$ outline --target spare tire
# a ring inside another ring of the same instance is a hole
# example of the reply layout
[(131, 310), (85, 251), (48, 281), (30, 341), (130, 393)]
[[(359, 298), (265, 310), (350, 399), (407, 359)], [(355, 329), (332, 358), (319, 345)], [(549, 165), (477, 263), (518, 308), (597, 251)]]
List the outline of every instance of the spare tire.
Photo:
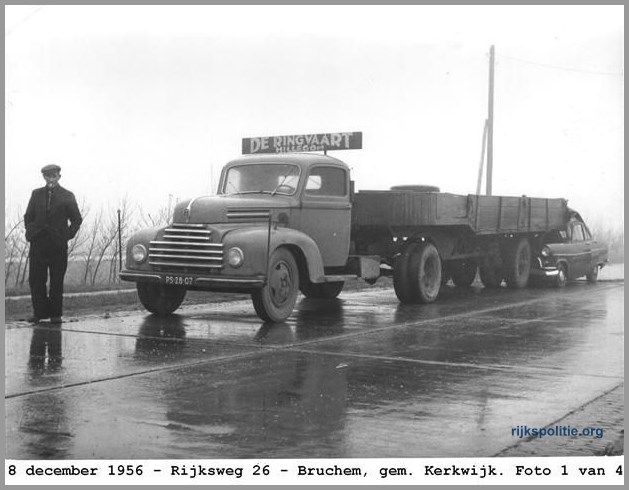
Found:
[(440, 192), (440, 188), (436, 186), (424, 185), (397, 185), (391, 187), (390, 190), (395, 191), (402, 191), (423, 192)]

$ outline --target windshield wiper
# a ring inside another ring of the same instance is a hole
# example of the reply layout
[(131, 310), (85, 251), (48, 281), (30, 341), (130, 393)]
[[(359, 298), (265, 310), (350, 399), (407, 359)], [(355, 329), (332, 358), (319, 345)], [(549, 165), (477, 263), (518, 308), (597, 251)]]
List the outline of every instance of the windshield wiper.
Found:
[(295, 175), (291, 174), (287, 174), (283, 179), (275, 188), (271, 193), (272, 196), (274, 196), (278, 191), (280, 187), (282, 187), (289, 177), (295, 177)]
[(247, 191), (240, 191), (237, 193), (241, 195), (248, 194), (272, 194), (272, 192), (267, 190), (251, 190)]

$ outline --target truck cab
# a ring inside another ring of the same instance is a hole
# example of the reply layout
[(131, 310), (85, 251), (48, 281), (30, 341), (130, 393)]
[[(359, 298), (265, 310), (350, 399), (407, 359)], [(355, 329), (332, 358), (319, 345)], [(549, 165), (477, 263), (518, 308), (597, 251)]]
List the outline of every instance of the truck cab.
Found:
[(234, 197), (258, 195), (287, 200), (288, 206), (284, 213), (279, 213), (277, 217), (279, 223), (283, 226), (300, 231), (313, 239), (318, 245), (324, 268), (345, 266), (348, 257), (350, 238), (351, 206), (349, 192), (349, 168), (342, 161), (328, 156), (309, 154), (278, 154), (274, 155), (254, 155), (238, 159), (228, 163), (223, 169), (219, 186), (219, 196), (229, 196)]
[(172, 223), (165, 227), (140, 231), (131, 237), (127, 245), (125, 269), (121, 273), (121, 279), (136, 282), (141, 302), (150, 312), (168, 314), (176, 310), (184, 299), (186, 290), (250, 292), (258, 316), (268, 321), (283, 321), (292, 311), (299, 288), (306, 294), (336, 295), (343, 283), (329, 272), (346, 264), (349, 255), (351, 212), (349, 167), (341, 161), (328, 155), (293, 153), (243, 156), (226, 164), (222, 171), (217, 195), (197, 197), (179, 202), (174, 209)]

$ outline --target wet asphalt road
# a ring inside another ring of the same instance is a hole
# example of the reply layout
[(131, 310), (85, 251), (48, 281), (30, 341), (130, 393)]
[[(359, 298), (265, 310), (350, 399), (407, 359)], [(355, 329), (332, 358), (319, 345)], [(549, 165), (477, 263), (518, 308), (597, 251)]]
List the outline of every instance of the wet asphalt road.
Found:
[(186, 307), (170, 318), (123, 312), (110, 318), (84, 317), (55, 329), (44, 323), (36, 327), (21, 323), (6, 325), (6, 433), (8, 459), (147, 459), (406, 457), (476, 457), (496, 455), (518, 442), (510, 433), (514, 426), (545, 427), (623, 383), (624, 282), (589, 284), (580, 282), (563, 289), (489, 290), (448, 288), (443, 299), (432, 305), (399, 305), (393, 291), (378, 289), (342, 294), (338, 301), (300, 300), (296, 311), (285, 324), (265, 325), (258, 320), (249, 301)]

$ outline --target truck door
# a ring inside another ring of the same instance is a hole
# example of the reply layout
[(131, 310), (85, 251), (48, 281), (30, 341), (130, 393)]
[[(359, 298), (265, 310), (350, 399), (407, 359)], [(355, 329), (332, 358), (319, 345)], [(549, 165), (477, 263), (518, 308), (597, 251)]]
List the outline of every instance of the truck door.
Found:
[(316, 241), (322, 256), (324, 267), (333, 267), (344, 266), (348, 257), (350, 241), (351, 209), (347, 171), (343, 168), (324, 165), (317, 165), (310, 168), (303, 188), (300, 222), (299, 229)]

